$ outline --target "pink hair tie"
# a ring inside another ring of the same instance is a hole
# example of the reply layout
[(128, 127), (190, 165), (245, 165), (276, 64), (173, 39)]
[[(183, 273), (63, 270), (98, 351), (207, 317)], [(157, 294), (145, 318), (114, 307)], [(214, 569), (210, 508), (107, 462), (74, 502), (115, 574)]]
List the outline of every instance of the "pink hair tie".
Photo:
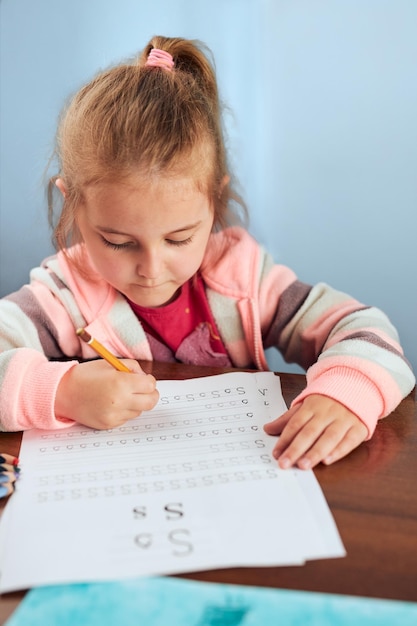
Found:
[(153, 48), (149, 54), (146, 62), (144, 67), (159, 67), (171, 71), (174, 66), (173, 58), (171, 54), (165, 51), (159, 49)]

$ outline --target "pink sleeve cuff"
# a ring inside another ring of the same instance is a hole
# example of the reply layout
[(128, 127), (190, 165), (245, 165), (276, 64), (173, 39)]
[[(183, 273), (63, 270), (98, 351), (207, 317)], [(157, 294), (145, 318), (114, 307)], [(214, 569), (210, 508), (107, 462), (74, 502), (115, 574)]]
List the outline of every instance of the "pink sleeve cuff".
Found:
[[(301, 402), (307, 397), (314, 394), (319, 394), (333, 399), (343, 405), (359, 417), (368, 429), (368, 440), (372, 437), (378, 420), (388, 414), (401, 400), (401, 395), (399, 389), (394, 389), (392, 380), (386, 373), (387, 385), (383, 394), (371, 378), (362, 372), (347, 365), (339, 365), (327, 368), (319, 360), (307, 373), (307, 387), (292, 401), (291, 406)], [(388, 403), (386, 395), (390, 401)]]
[(79, 361), (49, 362), (43, 354), (30, 349), (20, 348), (11, 360), (7, 370), (2, 389), (2, 404), (1, 408), (3, 428), (8, 431), (18, 431), (32, 428), (49, 429), (65, 428), (73, 424), (70, 420), (60, 420), (56, 418), (54, 410), (56, 390), (64, 374)]

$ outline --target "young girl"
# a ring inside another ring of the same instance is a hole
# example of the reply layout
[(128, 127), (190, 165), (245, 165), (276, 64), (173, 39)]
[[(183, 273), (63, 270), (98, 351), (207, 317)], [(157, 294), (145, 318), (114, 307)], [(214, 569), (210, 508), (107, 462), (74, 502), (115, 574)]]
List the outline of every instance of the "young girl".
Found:
[[(158, 396), (154, 377), (143, 373), (135, 359), (267, 369), (264, 349), (275, 345), (286, 359), (307, 368), (307, 386), (285, 414), (264, 427), (269, 434), (281, 434), (274, 451), (281, 467), (311, 468), (320, 462), (331, 464), (372, 436), (377, 420), (389, 414), (410, 391), (415, 381), (398, 342), (396, 331), (384, 314), (322, 284), (312, 287), (299, 281), (290, 269), (276, 264), (242, 227), (233, 226), (232, 208), (243, 206), (231, 183), (223, 137), (220, 105), (214, 71), (204, 48), (196, 42), (176, 38), (154, 37), (136, 62), (102, 72), (75, 95), (60, 122), (56, 141), (60, 172), (53, 182), (63, 201), (54, 232), (58, 253), (31, 272), (31, 283), (0, 302), (0, 415), (2, 430), (67, 427), (76, 421), (94, 428), (113, 428), (155, 406)], [(94, 354), (75, 332), (81, 327), (124, 360), (133, 373), (118, 372), (103, 360), (90, 360)]]

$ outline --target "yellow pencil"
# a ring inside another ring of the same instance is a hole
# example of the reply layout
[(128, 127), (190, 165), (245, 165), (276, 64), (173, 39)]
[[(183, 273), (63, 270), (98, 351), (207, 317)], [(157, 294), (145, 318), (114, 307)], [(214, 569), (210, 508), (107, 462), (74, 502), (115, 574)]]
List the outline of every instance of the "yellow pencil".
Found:
[(82, 340), (92, 347), (97, 354), (103, 358), (118, 371), (129, 372), (131, 373), (131, 370), (126, 366), (115, 356), (108, 350), (99, 342), (90, 335), (84, 328), (80, 328), (75, 332)]

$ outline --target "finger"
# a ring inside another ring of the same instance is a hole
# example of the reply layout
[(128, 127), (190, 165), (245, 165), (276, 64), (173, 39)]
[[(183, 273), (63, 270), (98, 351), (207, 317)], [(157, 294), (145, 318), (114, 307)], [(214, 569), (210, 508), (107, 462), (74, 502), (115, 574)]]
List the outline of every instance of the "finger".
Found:
[(127, 422), (140, 416), (145, 411), (149, 411), (153, 409), (159, 400), (159, 392), (155, 389), (153, 392), (148, 394), (140, 393), (135, 393), (132, 397), (129, 407), (124, 409), (123, 411), (118, 410), (115, 412), (113, 411), (100, 416), (100, 429), (115, 428), (120, 426)]
[(159, 399), (159, 393), (156, 389), (149, 393), (145, 394), (143, 393), (139, 393), (135, 394), (135, 401), (134, 406), (130, 407), (132, 411), (136, 412), (137, 417), (141, 412), (150, 410), (154, 408), (157, 403)]
[(290, 437), (283, 438), (283, 434), (273, 451), (274, 458), (278, 460), (278, 464), (282, 469), (286, 469), (289, 467), (293, 467), (312, 446), (316, 441), (320, 434), (314, 429), (305, 427), (292, 438)]
[(339, 460), (348, 454), (362, 443), (367, 438), (368, 432), (364, 424), (360, 424), (364, 428), (353, 428), (348, 431), (343, 439), (336, 445), (334, 449), (327, 454), (322, 460), (323, 464), (329, 465)]
[[(346, 431), (341, 432), (340, 425), (333, 423), (317, 438), (315, 443), (308, 449), (306, 453), (299, 457), (296, 461), (297, 466), (301, 469), (307, 470), (316, 466), (337, 447), (346, 435)], [(346, 430), (351, 430), (348, 426)]]
[(327, 465), (338, 460), (349, 453), (363, 441), (367, 435), (367, 430), (364, 424), (358, 423), (353, 426), (347, 425), (345, 431), (340, 431), (340, 425), (334, 423), (329, 426), (311, 447), (308, 451), (294, 462), (300, 469), (308, 470), (314, 467), (321, 462), (325, 462), (327, 458)]
[(274, 449), (273, 455), (279, 462), (279, 466), (284, 469), (295, 465), (313, 446), (320, 437), (329, 424), (318, 419), (312, 419), (312, 415), (308, 413), (303, 413), (300, 411), (286, 427)]
[(297, 409), (295, 407), (287, 411), (277, 418), (272, 421), (265, 424), (264, 426), (264, 430), (267, 434), (272, 435), (280, 435), (290, 419)]
[(156, 389), (156, 380), (153, 375), (149, 374), (145, 374), (142, 372), (141, 378), (136, 380), (136, 388), (134, 392), (136, 394), (152, 394), (157, 393), (159, 398), (159, 393)]
[(120, 359), (123, 364), (127, 366), (131, 372), (139, 374), (145, 374), (145, 373), (137, 361), (132, 359)]
[[(316, 421), (312, 419), (313, 415), (309, 412), (300, 410), (293, 414), (284, 428), (274, 449), (274, 457), (277, 458), (291, 446), (291, 463), (294, 462), (294, 454), (302, 455), (315, 441), (324, 427)], [(290, 464), (286, 461), (285, 465), (289, 468)]]

